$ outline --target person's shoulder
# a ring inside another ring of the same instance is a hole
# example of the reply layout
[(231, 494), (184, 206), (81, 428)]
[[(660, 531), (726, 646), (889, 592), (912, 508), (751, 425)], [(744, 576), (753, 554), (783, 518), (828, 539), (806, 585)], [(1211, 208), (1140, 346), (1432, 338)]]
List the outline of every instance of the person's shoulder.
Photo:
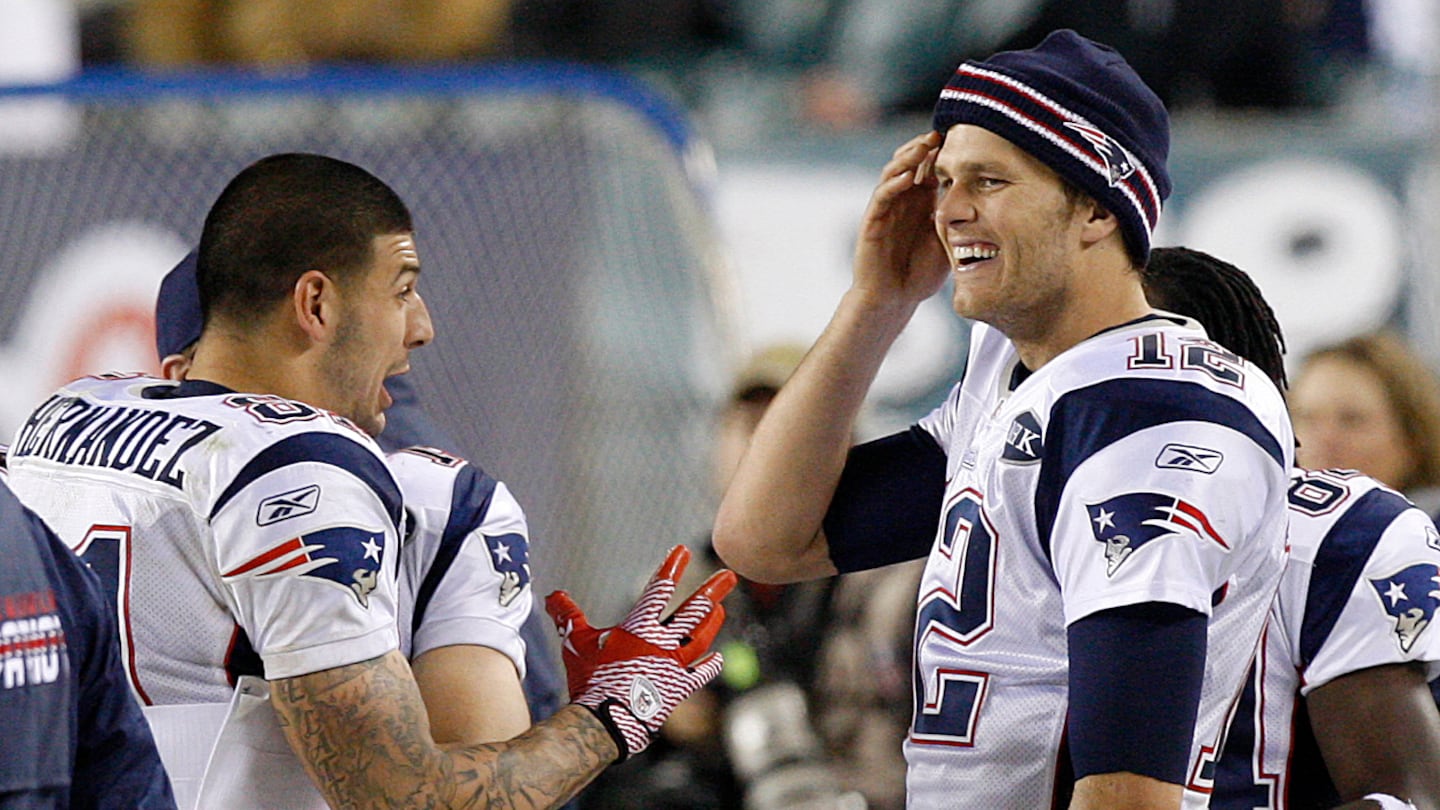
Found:
[(217, 482), (233, 477), (255, 477), (265, 470), (305, 463), (318, 463), (344, 468), (365, 478), (392, 479), (383, 453), (374, 439), (349, 420), (325, 409), (271, 394), (221, 393), (211, 396), (195, 397), (172, 406), (180, 413), (218, 425), (224, 433), (223, 440), (207, 442), (207, 463), (215, 470)]
[(395, 470), (398, 477), (409, 477), (429, 475), (452, 478), (461, 470), (467, 467), (477, 467), (465, 457), (445, 449), (424, 445), (413, 445), (392, 451), (386, 454), (387, 461)]
[(1308, 470), (1297, 468), (1292, 474), (1288, 498), (1289, 535), (1293, 558), (1303, 563), (1323, 561), (1326, 566), (1348, 568), (1363, 565), (1383, 548), (1386, 552), (1379, 556), (1408, 555), (1440, 556), (1440, 536), (1430, 518), (1401, 495), (1375, 479), (1356, 471), (1338, 469)]
[(1400, 515), (1413, 510), (1417, 516), (1424, 516), (1399, 493), (1387, 487), (1377, 480), (1358, 471), (1343, 469), (1323, 469), (1313, 470), (1297, 467), (1292, 470), (1288, 502), (1291, 525), (1298, 531), (1309, 534), (1329, 532), (1337, 523), (1363, 521), (1367, 526), (1387, 525)]
[(1307, 690), (1355, 669), (1414, 659), (1435, 660), (1440, 644), (1421, 635), (1440, 610), (1440, 595), (1434, 584), (1440, 577), (1440, 534), (1428, 516), (1395, 491), (1356, 471), (1332, 470), (1297, 470), (1290, 490), (1289, 535), (1291, 557), (1285, 573), (1290, 588), (1303, 588), (1303, 597), (1282, 614), (1300, 642), (1301, 659), (1307, 662), (1326, 662), (1306, 673)]
[(432, 489), (438, 487), (451, 488), (458, 479), (486, 475), (483, 469), (462, 456), (447, 450), (423, 445), (415, 445), (396, 450), (386, 455), (386, 460), (397, 480), (407, 491), (413, 488)]
[(229, 442), (244, 441), (243, 435), (260, 444), (297, 433), (334, 433), (370, 447), (380, 456), (379, 445), (353, 422), (328, 410), (274, 394), (237, 392), (216, 384), (198, 380), (176, 382), (138, 373), (108, 373), (79, 378), (58, 389), (32, 416), (33, 421), (41, 422), (46, 408), (59, 412), (61, 405), (76, 401), (101, 407), (130, 408), (172, 413), (190, 421), (204, 421), (232, 431)]
[(1058, 398), (1067, 394), (1100, 398), (1147, 408), (1168, 407), (1189, 402), (1207, 402), (1220, 414), (1230, 411), (1251, 414), (1272, 430), (1288, 423), (1284, 401), (1274, 383), (1257, 367), (1212, 341), (1194, 322), (1157, 314), (1108, 329), (1065, 352), (1048, 365), (1051, 388)]
[(479, 466), (450, 451), (418, 444), (389, 453), (386, 459), (404, 495), (407, 505), (416, 506), (437, 506), (448, 510), (454, 502), (489, 501), (499, 483)]
[(144, 372), (109, 372), (80, 377), (69, 381), (52, 393), (50, 399), (82, 396), (104, 402), (122, 402), (144, 397), (144, 391), (153, 386), (158, 386), (162, 389), (173, 389), (178, 383), (158, 378)]

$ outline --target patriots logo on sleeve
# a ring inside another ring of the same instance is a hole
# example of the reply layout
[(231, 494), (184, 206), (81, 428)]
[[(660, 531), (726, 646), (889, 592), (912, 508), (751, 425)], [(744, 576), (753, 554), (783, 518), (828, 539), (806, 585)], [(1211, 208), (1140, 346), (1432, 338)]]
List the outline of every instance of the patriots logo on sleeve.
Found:
[(508, 607), (530, 583), (530, 567), (528, 563), (528, 542), (524, 536), (514, 533), (495, 536), (482, 535), (487, 545), (493, 567), (502, 578), (499, 597), (501, 607)]
[(1440, 566), (1427, 563), (1409, 566), (1387, 577), (1369, 580), (1388, 615), (1394, 619), (1397, 638), (1403, 652), (1409, 652), (1417, 639), (1434, 620), (1440, 605)]
[(385, 549), (384, 532), (372, 532), (354, 527), (337, 527), (313, 532), (281, 542), (221, 575), (227, 579), (253, 577), (259, 579), (281, 576), (298, 576), (334, 584), (350, 592), (362, 607), (368, 609), (368, 597), (377, 587)]
[(1103, 544), (1107, 567), (1107, 577), (1112, 577), (1137, 549), (1156, 539), (1185, 532), (1202, 539), (1210, 540), (1228, 550), (1229, 546), (1213, 527), (1204, 512), (1195, 505), (1174, 496), (1149, 492), (1139, 492), (1116, 496), (1101, 503), (1087, 506), (1091, 529), (1095, 540)]

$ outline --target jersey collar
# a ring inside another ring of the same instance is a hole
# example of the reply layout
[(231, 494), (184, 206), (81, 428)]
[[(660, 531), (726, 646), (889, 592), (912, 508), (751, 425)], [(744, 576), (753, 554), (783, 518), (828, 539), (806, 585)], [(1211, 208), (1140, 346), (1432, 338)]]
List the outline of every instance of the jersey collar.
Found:
[(188, 379), (175, 386), (156, 385), (146, 388), (142, 395), (149, 399), (170, 399), (221, 395), (235, 393), (232, 389), (210, 381), (198, 379)]

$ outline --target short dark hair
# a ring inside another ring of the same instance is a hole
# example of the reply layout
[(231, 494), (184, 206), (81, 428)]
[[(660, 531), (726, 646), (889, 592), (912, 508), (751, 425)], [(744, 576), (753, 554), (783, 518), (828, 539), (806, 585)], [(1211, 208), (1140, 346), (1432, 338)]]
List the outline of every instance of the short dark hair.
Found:
[(371, 260), (374, 237), (414, 231), (411, 216), (405, 204), (389, 186), (364, 169), (341, 160), (315, 154), (287, 153), (268, 156), (243, 169), (222, 191), (206, 217), (198, 249), (197, 274), (201, 311), (205, 324), (218, 314), (232, 322), (253, 325), (269, 307), (286, 297), (301, 274), (316, 268), (341, 280), (367, 266)]
[(1204, 252), (1182, 247), (1157, 247), (1152, 249), (1141, 277), (1146, 296), (1151, 305), (1199, 321), (1213, 341), (1257, 366), (1284, 392), (1287, 384), (1283, 358), (1285, 350), (1283, 333), (1273, 310), (1249, 275), (1233, 265)]

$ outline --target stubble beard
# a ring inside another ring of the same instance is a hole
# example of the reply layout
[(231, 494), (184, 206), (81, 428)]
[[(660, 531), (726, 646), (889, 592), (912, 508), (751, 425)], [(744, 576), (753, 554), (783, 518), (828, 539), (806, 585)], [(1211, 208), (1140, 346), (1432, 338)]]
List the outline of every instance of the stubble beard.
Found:
[(378, 436), (385, 426), (384, 414), (378, 410), (378, 403), (364, 403), (362, 398), (368, 388), (368, 382), (364, 377), (365, 364), (357, 361), (363, 357), (364, 346), (356, 320), (347, 317), (339, 325), (335, 340), (326, 356), (322, 372), (333, 397), (332, 410), (351, 421), (372, 437)]
[[(1017, 244), (1001, 254), (1005, 272), (1000, 279), (988, 312), (982, 311), (966, 314), (958, 297), (954, 302), (954, 309), (964, 317), (986, 323), (1002, 333), (1013, 342), (1040, 342), (1059, 325), (1070, 299), (1070, 274), (1066, 265), (1061, 235), (1069, 228), (1076, 209), (1076, 202), (1066, 197), (1048, 217), (1044, 240)], [(1011, 268), (1026, 268), (1024, 285), (1007, 289), (1008, 280), (1019, 277)]]

